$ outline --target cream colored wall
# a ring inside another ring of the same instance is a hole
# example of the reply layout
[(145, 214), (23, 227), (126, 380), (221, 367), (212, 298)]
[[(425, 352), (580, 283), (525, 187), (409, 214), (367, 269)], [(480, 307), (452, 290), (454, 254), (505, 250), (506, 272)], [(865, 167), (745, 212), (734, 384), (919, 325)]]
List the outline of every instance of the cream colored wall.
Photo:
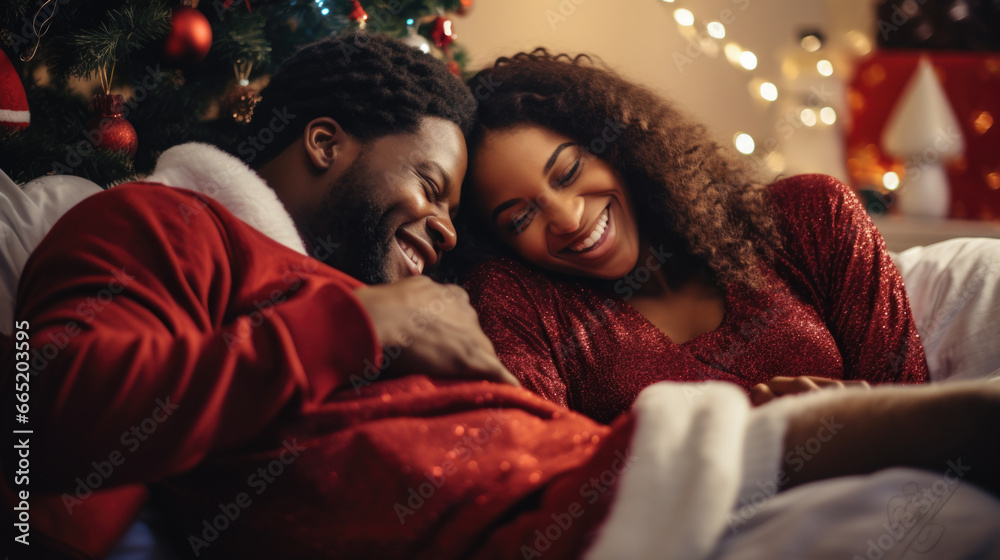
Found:
[[(842, 72), (826, 80), (811, 69), (791, 80), (782, 73), (782, 62), (790, 56), (805, 60), (807, 67), (824, 52), (831, 55), (832, 46), (810, 56), (798, 46), (797, 32), (805, 27), (821, 28), (830, 36), (841, 36), (844, 31), (867, 23), (868, 0), (706, 0), (670, 3), (659, 0), (476, 0), (471, 13), (454, 21), (458, 41), (467, 48), (476, 68), (490, 63), (498, 56), (543, 46), (555, 51), (592, 53), (629, 78), (645, 84), (670, 97), (707, 125), (715, 137), (730, 147), (735, 133), (744, 131), (754, 137), (759, 150), (771, 138), (786, 161), (783, 173), (822, 172), (844, 177), (840, 127), (847, 123), (809, 129), (800, 125), (795, 117), (804, 98), (820, 87), (836, 109), (843, 109)], [(676, 7), (690, 8), (699, 20), (728, 20), (726, 41), (733, 40), (758, 55), (758, 69), (753, 73), (732, 66), (722, 54), (713, 57), (692, 46), (682, 35), (672, 16)], [(769, 80), (779, 86), (779, 99), (772, 104), (749, 92), (748, 82), (753, 76)], [(846, 69), (846, 64), (835, 61), (835, 70)]]

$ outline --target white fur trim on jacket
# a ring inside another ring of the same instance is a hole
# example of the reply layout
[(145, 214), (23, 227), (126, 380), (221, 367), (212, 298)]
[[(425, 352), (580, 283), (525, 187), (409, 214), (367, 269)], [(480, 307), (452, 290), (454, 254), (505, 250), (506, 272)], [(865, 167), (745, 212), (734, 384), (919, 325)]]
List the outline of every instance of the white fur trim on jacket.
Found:
[(782, 414), (768, 414), (765, 406), (751, 411), (747, 395), (734, 385), (720, 382), (690, 383), (660, 382), (641, 391), (632, 409), (636, 417), (636, 429), (631, 441), (630, 453), (633, 459), (619, 480), (615, 499), (607, 518), (586, 555), (587, 560), (664, 558), (685, 559), (702, 559), (711, 552), (727, 527), (727, 516), (741, 498), (757, 490), (756, 481), (771, 480), (779, 465), (787, 417)]
[(278, 242), (303, 254), (307, 252), (291, 217), (273, 190), (258, 175), (239, 159), (211, 145), (198, 143), (187, 143), (170, 148), (161, 155), (152, 174), (143, 181), (161, 183), (169, 186), (193, 190), (215, 199), (241, 220)]

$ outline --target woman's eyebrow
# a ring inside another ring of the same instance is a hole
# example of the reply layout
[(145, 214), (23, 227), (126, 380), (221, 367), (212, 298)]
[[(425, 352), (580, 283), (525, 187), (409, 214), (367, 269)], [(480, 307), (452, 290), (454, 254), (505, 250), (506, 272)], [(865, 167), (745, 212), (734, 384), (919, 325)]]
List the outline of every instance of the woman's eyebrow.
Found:
[(571, 146), (575, 144), (574, 142), (566, 142), (559, 145), (554, 151), (548, 160), (544, 168), (543, 173), (548, 173), (554, 164), (560, 153), (566, 148)]
[(496, 207), (493, 211), (491, 215), (491, 220), (496, 224), (499, 216), (502, 212), (521, 201), (523, 199), (517, 198), (513, 198), (502, 203)]

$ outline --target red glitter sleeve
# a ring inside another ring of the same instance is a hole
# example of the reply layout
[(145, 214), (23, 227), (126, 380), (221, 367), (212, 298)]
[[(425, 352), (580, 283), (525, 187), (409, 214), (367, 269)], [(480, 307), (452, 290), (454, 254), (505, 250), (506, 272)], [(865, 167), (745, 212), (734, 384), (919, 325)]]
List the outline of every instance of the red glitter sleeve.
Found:
[(501, 360), (519, 380), (525, 388), (557, 404), (568, 406), (568, 399), (566, 378), (557, 368), (557, 353), (562, 344), (548, 336), (544, 318), (548, 306), (543, 302), (540, 307), (537, 296), (515, 272), (506, 268), (503, 261), (494, 261), (473, 271), (466, 282), (472, 304), (477, 310), (483, 330), (492, 342)]
[(844, 360), (844, 378), (880, 383), (921, 383), (927, 380), (927, 364), (901, 276), (888, 253), (883, 239), (852, 190), (835, 178), (823, 175), (800, 175), (776, 183), (770, 188), (785, 242), (776, 265), (798, 284), (800, 292), (812, 298), (836, 341)]

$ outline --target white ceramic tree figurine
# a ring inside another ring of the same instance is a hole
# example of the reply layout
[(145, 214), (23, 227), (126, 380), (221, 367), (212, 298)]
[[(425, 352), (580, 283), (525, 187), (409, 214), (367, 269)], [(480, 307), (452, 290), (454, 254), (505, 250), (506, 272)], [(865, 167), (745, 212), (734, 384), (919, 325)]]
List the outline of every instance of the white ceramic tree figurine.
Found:
[(945, 218), (949, 211), (949, 185), (944, 163), (962, 154), (964, 150), (964, 142), (958, 121), (930, 63), (926, 58), (922, 58), (915, 73), (905, 88), (888, 120), (882, 136), (882, 146), (887, 153), (906, 162), (899, 192), (899, 206), (905, 215)]

